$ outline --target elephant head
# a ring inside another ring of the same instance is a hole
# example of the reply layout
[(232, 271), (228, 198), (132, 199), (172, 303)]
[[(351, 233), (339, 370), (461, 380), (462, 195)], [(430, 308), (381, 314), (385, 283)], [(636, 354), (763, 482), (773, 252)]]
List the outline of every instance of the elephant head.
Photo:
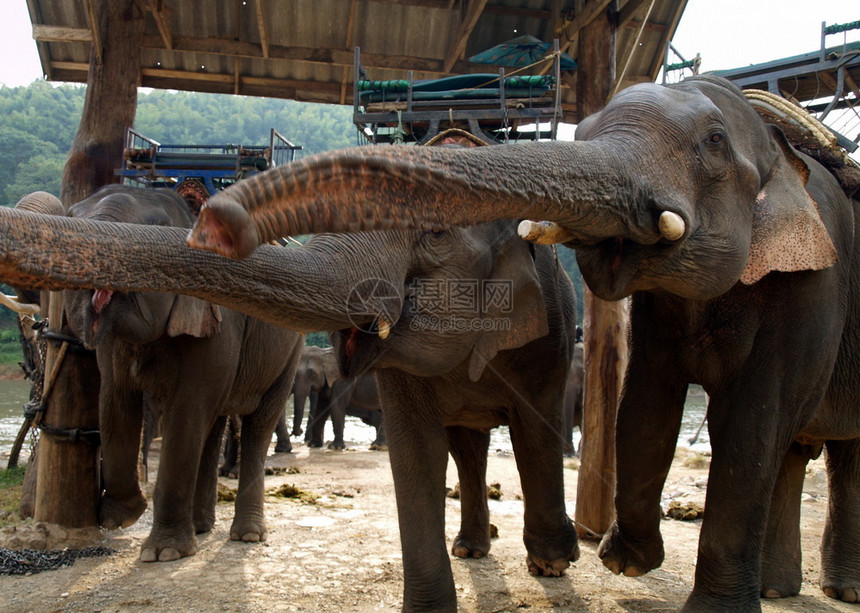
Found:
[(723, 79), (703, 76), (671, 86), (640, 84), (621, 91), (602, 111), (584, 120), (577, 128), (575, 142), (528, 143), (513, 146), (460, 149), (413, 147), (366, 147), (347, 149), (311, 157), (251, 178), (210, 199), (188, 240), (192, 246), (244, 258), (260, 243), (282, 235), (326, 231), (354, 231), (383, 228), (417, 227), (428, 230), (505, 218), (547, 220), (560, 224), (566, 245), (576, 248), (580, 268), (589, 287), (602, 299), (618, 299), (639, 290), (663, 291), (700, 301), (722, 294), (739, 281), (752, 284), (769, 272), (827, 268), (835, 262), (835, 252), (813, 200), (804, 188), (809, 170), (777, 131), (764, 124), (738, 88)]
[[(173, 337), (188, 335), (203, 338), (218, 332), (221, 316), (220, 307), (209, 302), (179, 294), (160, 292), (115, 292), (109, 289), (97, 289), (66, 293), (65, 304), (70, 326), (88, 348), (94, 348), (105, 335), (120, 341), (135, 344), (147, 344), (166, 336)], [(70, 208), (69, 215), (82, 219), (185, 228), (190, 228), (194, 220), (184, 199), (170, 189), (144, 190), (115, 185), (105, 187)]]

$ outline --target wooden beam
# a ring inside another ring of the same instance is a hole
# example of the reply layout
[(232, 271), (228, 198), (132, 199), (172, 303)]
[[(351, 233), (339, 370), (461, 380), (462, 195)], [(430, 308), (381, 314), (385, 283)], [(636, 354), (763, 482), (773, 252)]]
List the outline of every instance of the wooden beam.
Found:
[(268, 20), (265, 11), (264, 4), (264, 0), (255, 0), (259, 35), (261, 43), (262, 55), (263, 58), (269, 58), (270, 56), (269, 45), (270, 47)]
[(86, 0), (86, 6), (89, 25), (90, 26), (92, 46), (97, 64), (101, 64), (103, 57), (103, 48), (99, 30), (99, 23), (95, 13), (94, 0)]
[(580, 30), (588, 25), (599, 15), (605, 12), (608, 6), (612, 0), (593, 0), (586, 4), (580, 12), (570, 21), (563, 25), (562, 31), (560, 33), (560, 51), (565, 52), (569, 51), (573, 44), (578, 38)]
[(167, 16), (167, 10), (164, 4), (164, 0), (150, 0), (149, 4), (147, 8), (153, 16), (164, 45), (169, 50), (173, 48), (173, 36)]
[(52, 42), (67, 43), (91, 43), (92, 39), (92, 33), (89, 29), (33, 24), (32, 30), (34, 41), (39, 42), (48, 43)]
[[(354, 46), (354, 28), (356, 12), (356, 0), (350, 0), (348, 19), (346, 31), (345, 42), (344, 48), (347, 50), (352, 50)], [(342, 66), (341, 83), (340, 104), (346, 104), (347, 96), (349, 81), (350, 67)]]
[(443, 72), (450, 73), (454, 65), (463, 53), (469, 38), (477, 23), (486, 5), (488, 0), (470, 0), (466, 13), (463, 18), (446, 53)]

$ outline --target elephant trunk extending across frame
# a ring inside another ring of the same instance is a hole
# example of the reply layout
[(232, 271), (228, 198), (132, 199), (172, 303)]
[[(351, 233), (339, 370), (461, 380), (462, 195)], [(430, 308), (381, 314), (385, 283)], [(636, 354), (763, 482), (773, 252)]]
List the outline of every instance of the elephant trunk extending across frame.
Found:
[[(593, 143), (567, 143), (555, 142), (496, 147), (456, 148), (395, 146), (382, 148), (357, 147), (315, 156), (256, 175), (211, 198), (188, 239), (191, 246), (239, 258), (248, 256), (258, 245), (281, 236), (318, 232), (354, 232), (368, 230), (414, 228), (429, 230), (444, 226), (470, 224), (501, 219), (535, 219), (555, 221), (566, 228), (565, 241), (594, 243), (614, 236), (632, 236), (640, 242), (653, 243), (665, 238), (676, 241), (684, 232), (683, 219), (674, 212), (667, 231), (658, 211), (630, 211), (647, 199), (622, 178), (623, 161), (609, 149)], [(639, 217), (640, 222), (632, 226), (629, 219)]]
[[(379, 262), (373, 253), (354, 253), (345, 245), (339, 252), (326, 248), (324, 241), (319, 241), (319, 247), (282, 247), (264, 245), (246, 260), (231, 260), (208, 252), (191, 249), (185, 243), (187, 229), (180, 228), (94, 221), (54, 215), (47, 215), (0, 207), (0, 279), (12, 286), (48, 290), (110, 289), (118, 291), (150, 291), (179, 293), (205, 299), (295, 331), (326, 330), (332, 331), (372, 323), (373, 313), (349, 312), (346, 302), (352, 289), (364, 280), (389, 275), (396, 280), (402, 271), (393, 270), (390, 261)], [(333, 270), (347, 269), (346, 261), (351, 264), (343, 275), (330, 275)], [(357, 236), (353, 249), (363, 250)]]

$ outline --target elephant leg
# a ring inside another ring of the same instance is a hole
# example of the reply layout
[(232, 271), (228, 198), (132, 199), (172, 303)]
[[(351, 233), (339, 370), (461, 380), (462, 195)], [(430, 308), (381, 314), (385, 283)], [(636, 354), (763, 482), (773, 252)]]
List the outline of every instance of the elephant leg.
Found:
[(376, 437), (369, 448), (372, 450), (387, 450), (387, 443), (385, 434), (384, 425), (381, 413), (377, 411), (376, 426)]
[[(529, 572), (536, 576), (561, 576), (570, 563), (580, 557), (576, 530), (566, 511), (564, 494), (562, 417), (561, 394), (555, 394), (550, 398), (536, 398), (526, 407), (520, 407), (512, 411), (510, 417), (510, 434), (524, 498), (524, 542), (528, 553), (526, 560)], [(549, 413), (535, 407), (554, 407)]]
[(240, 417), (231, 414), (226, 421), (226, 436), (224, 439), (224, 450), (223, 448), (224, 461), (218, 470), (218, 474), (230, 478), (238, 478), (238, 466), (239, 444), (241, 433)]
[(227, 418), (223, 416), (216, 419), (214, 424), (204, 445), (197, 476), (193, 507), (193, 520), (195, 532), (202, 533), (210, 531), (215, 524), (215, 508), (217, 501), (218, 467), (221, 445)]
[(663, 540), (660, 532), (662, 488), (671, 466), (678, 436), (686, 393), (686, 385), (672, 384), (648, 370), (635, 369), (637, 354), (633, 353), (617, 416), (616, 435), (617, 483), (615, 498), (616, 520), (605, 534), (598, 548), (598, 555), (605, 566), (615, 573), (630, 576), (640, 576), (661, 565), (664, 558)]
[(802, 579), (800, 534), (800, 504), (806, 465), (810, 457), (809, 450), (797, 443), (792, 443), (782, 463), (771, 501), (767, 527), (761, 558), (761, 595), (766, 598), (777, 598), (796, 595), (800, 591)]
[(427, 380), (392, 369), (378, 371), (377, 375), (383, 407), (383, 416), (389, 447), (389, 453), (397, 503), (404, 572), (403, 611), (407, 613), (415, 611), (456, 612), (457, 602), (452, 570), (446, 547), (445, 528), (445, 484), (448, 447), (436, 393)]
[(253, 413), (243, 416), (242, 421), (241, 451), (238, 490), (234, 508), (234, 517), (230, 531), (230, 539), (248, 542), (259, 542), (267, 540), (267, 532), (264, 510), (264, 486), (265, 464), (269, 446), (278, 418), (283, 412), (283, 407), (292, 385), (293, 369), (287, 369), (264, 394), (257, 408)]
[(311, 402), (312, 410), (309, 424), (308, 425), (308, 446), (314, 448), (320, 448), (324, 445), (325, 425), (331, 412), (330, 404), (333, 400), (330, 397), (330, 389), (325, 392), (322, 392), (318, 395), (315, 407), (312, 399)]
[(828, 513), (821, 548), (821, 589), (830, 597), (848, 602), (860, 602), (860, 508), (857, 503), (860, 498), (860, 439), (826, 442), (826, 460), (829, 484)]
[(292, 445), (290, 439), (290, 434), (287, 428), (285, 411), (280, 414), (275, 430), (276, 438), (275, 453), (290, 453), (292, 450)]
[(332, 442), (328, 446), (329, 449), (338, 450), (342, 450), (346, 449), (344, 437), (346, 410), (349, 398), (349, 394), (341, 394), (332, 400), (330, 413), (334, 437)]
[(107, 373), (102, 376), (102, 385), (100, 393), (100, 429), (102, 445), (102, 477), (104, 488), (99, 510), (99, 524), (108, 529), (124, 528), (133, 525), (146, 509), (147, 502), (139, 487), (138, 464), (143, 418), (143, 394), (126, 389), (120, 389), (113, 385), (111, 375), (100, 366), (101, 371)]
[(459, 427), (445, 427), (451, 454), (457, 466), (460, 485), (461, 524), (459, 532), (453, 543), (452, 554), (462, 558), (480, 558), (486, 556), (490, 549), (490, 528), (486, 478), (487, 459), (490, 437), (490, 433)]
[(209, 399), (201, 403), (182, 403), (168, 408), (163, 415), (164, 429), (160, 466), (153, 496), (154, 504), (153, 525), (150, 534), (141, 547), (140, 560), (145, 562), (170, 561), (195, 554), (198, 550), (193, 519), (193, 508), (197, 481), (204, 445), (212, 429), (214, 418), (205, 418), (201, 414), (209, 404)]

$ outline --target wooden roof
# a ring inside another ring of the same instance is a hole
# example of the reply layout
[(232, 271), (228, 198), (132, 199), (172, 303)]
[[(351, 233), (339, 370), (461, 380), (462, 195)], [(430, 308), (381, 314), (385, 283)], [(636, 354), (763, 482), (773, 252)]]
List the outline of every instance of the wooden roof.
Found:
[[(147, 12), (142, 54), (142, 87), (283, 98), (322, 103), (352, 104), (354, 47), (360, 47), (362, 64), (372, 79), (401, 79), (411, 69), (415, 79), (431, 79), (453, 74), (497, 72), (497, 67), (469, 62), (467, 58), (511, 38), (528, 34), (548, 43), (558, 37), (563, 49), (575, 58), (579, 30), (607, 9), (610, 0), (140, 0)], [(27, 0), (44, 74), (50, 80), (86, 83), (91, 46), (99, 44), (95, 0)], [(655, 80), (663, 63), (667, 41), (672, 38), (687, 0), (617, 0), (619, 23), (617, 39), (617, 89), (638, 82)], [(563, 73), (563, 100), (566, 120), (575, 121), (575, 72)]]

